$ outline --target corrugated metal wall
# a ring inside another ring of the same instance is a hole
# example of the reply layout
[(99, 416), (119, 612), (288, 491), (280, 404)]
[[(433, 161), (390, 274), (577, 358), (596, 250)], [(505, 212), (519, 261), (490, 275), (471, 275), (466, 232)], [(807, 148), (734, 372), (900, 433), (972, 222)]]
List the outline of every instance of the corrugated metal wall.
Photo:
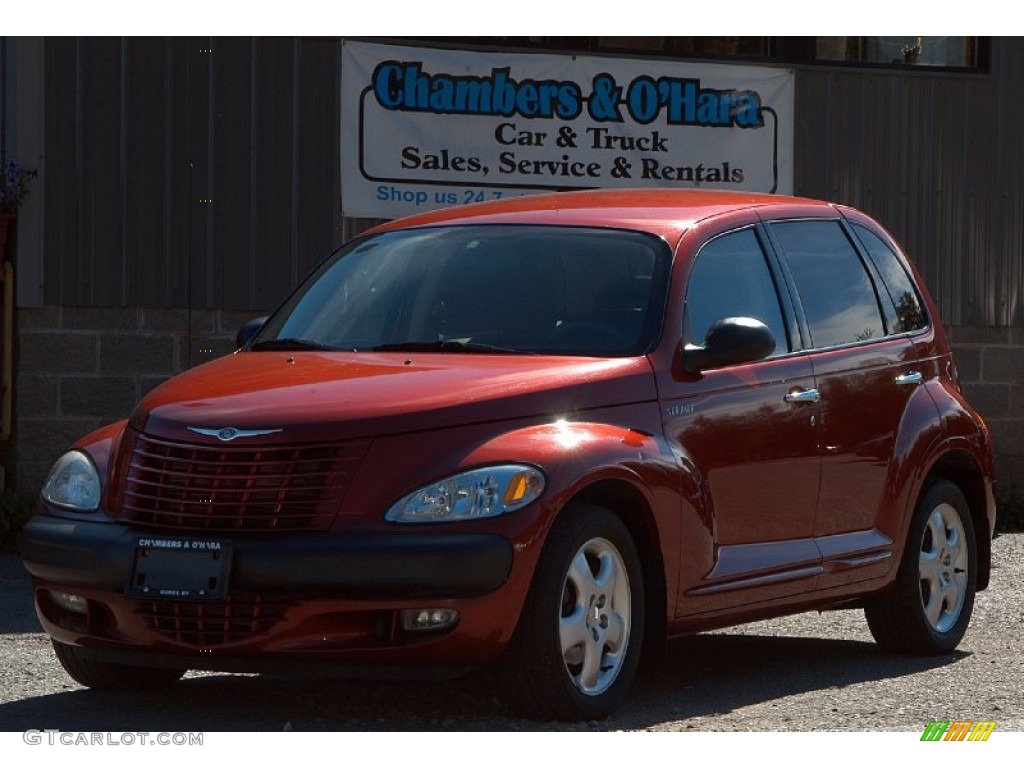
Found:
[[(46, 230), (44, 303), (54, 305), (133, 306), (262, 309), (272, 306), (313, 263), (363, 224), (340, 219), (340, 46), (337, 39), (51, 39), (46, 42)], [(797, 71), (795, 188), (797, 193), (852, 204), (878, 217), (915, 257), (949, 324), (1024, 325), (1024, 41), (1000, 37), (992, 42), (992, 73), (974, 75), (898, 70), (807, 67)]]
[(797, 73), (795, 187), (799, 195), (826, 198), (858, 207), (878, 218), (909, 251), (938, 302), (945, 322), (957, 325), (1023, 325), (1024, 319), (1024, 97), (1024, 39), (994, 39), (991, 74), (973, 75), (874, 70), (803, 69)]
[(249, 308), (273, 307), (286, 290), (341, 238), (339, 191), (339, 137), (340, 47), (337, 39), (147, 39), (49, 38), (46, 43), (46, 231), (44, 303), (57, 305)]
[(8, 55), (8, 39), (0, 36), (0, 165), (6, 164), (7, 158), (6, 153), (7, 145), (8, 113), (8, 65), (7, 61)]

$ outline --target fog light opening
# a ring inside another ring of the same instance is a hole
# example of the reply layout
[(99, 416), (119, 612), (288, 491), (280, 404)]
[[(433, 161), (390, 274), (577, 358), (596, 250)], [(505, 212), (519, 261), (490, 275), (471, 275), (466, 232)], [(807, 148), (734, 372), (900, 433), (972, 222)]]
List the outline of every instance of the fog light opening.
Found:
[(87, 615), (88, 611), (88, 604), (86, 598), (76, 595), (53, 590), (47, 590), (49, 597), (55, 605), (62, 609), (71, 613), (82, 615)]
[(448, 608), (425, 608), (421, 609), (406, 609), (401, 611), (401, 623), (403, 630), (411, 632), (436, 631), (450, 628), (458, 622), (459, 614), (457, 610)]

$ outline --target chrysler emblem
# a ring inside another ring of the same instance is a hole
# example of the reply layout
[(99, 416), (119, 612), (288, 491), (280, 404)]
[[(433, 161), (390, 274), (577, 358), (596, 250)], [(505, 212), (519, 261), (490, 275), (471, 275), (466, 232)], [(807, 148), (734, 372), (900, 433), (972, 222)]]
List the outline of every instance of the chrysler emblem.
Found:
[(227, 427), (219, 429), (198, 428), (189, 426), (189, 430), (205, 436), (215, 437), (219, 440), (225, 442), (233, 440), (240, 437), (254, 437), (281, 432), (282, 429), (247, 430), (231, 427)]

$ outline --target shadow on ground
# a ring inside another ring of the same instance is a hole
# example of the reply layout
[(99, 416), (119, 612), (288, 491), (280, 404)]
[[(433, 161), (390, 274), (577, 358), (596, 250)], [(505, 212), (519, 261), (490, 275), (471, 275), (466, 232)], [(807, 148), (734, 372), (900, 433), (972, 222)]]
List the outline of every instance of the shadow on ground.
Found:
[(5, 553), (0, 553), (0, 635), (33, 632), (40, 632), (41, 628), (33, 607), (29, 578), (19, 559), (15, 556)]
[(716, 634), (694, 636), (670, 642), (665, 658), (641, 678), (623, 708), (607, 721), (565, 725), (521, 719), (510, 714), (498, 694), (490, 672), (447, 683), (346, 682), (317, 679), (286, 680), (246, 675), (207, 675), (190, 677), (160, 692), (115, 693), (75, 689), (0, 705), (0, 732), (50, 728), (68, 731), (121, 731), (152, 732), (325, 730), (389, 731), (478, 730), (597, 730), (642, 729), (677, 720), (713, 715), (797, 694), (908, 675), (959, 661), (966, 653), (936, 659), (887, 656), (872, 643), (843, 640)]

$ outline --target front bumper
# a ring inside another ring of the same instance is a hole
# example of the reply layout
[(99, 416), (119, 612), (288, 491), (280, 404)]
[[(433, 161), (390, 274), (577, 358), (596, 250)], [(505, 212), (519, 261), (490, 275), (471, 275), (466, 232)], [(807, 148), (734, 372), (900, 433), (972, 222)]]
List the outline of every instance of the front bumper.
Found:
[[(229, 537), (220, 534), (203, 538), (226, 540), (231, 552), (227, 590), (215, 600), (141, 595), (131, 584), (136, 556), (143, 539), (195, 538), (184, 535), (161, 535), (113, 522), (95, 522), (41, 515), (31, 519), (22, 532), (21, 551), (26, 569), (33, 575), (36, 609), (44, 628), (57, 641), (90, 649), (98, 658), (130, 664), (235, 671), (269, 671), (298, 662), (345, 665), (371, 673), (375, 666), (435, 667), (430, 674), (485, 663), (499, 655), (515, 627), (525, 590), (512, 583), (513, 545), (505, 536), (489, 533), (462, 534), (419, 532), (328, 534), (290, 534)], [(456, 626), (437, 632), (413, 632), (402, 629), (402, 610), (436, 607), (456, 608), (461, 616)], [(88, 607), (83, 614), (72, 613), (53, 599), (54, 591), (83, 597)]]
[[(360, 599), (417, 598), (449, 599), (478, 597), (497, 590), (506, 580), (512, 567), (512, 546), (504, 537), (492, 534), (451, 534), (389, 533), (345, 536), (284, 534), (273, 537), (230, 538), (220, 534), (203, 538), (214, 539), (231, 538), (232, 560), (230, 579), (231, 590), (313, 597), (339, 597)], [(25, 526), (20, 543), (25, 568), (37, 579), (69, 586), (124, 592), (129, 583), (139, 541), (154, 538), (185, 538), (187, 534), (155, 534), (119, 524), (36, 516)]]

